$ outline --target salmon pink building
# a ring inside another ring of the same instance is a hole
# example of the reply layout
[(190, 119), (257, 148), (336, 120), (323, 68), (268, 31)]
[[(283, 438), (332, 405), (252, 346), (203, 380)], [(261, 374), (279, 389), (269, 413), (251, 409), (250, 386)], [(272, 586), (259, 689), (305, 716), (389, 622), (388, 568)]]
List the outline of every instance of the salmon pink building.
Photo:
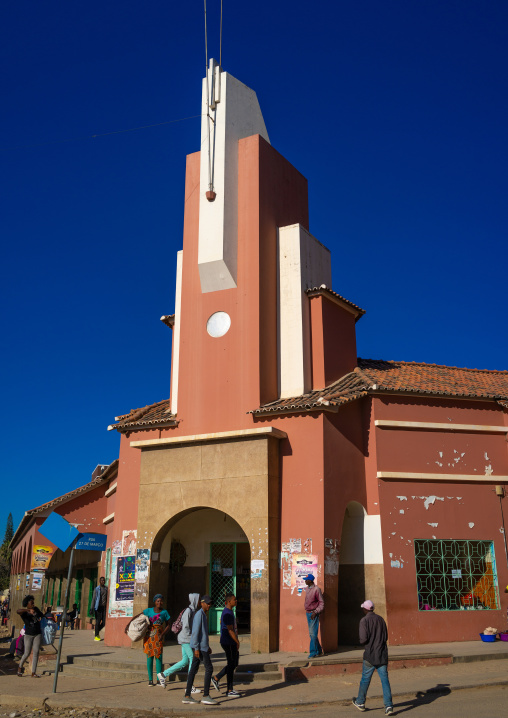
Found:
[[(231, 590), (238, 596), (237, 619), (240, 630), (251, 634), (251, 651), (307, 651), (308, 636), (302, 596), (303, 576), (311, 570), (324, 592), (325, 608), (321, 623), (321, 641), (325, 652), (356, 641), (362, 601), (369, 597), (387, 620), (391, 644), (471, 640), (488, 625), (506, 626), (508, 568), (503, 513), (508, 475), (508, 372), (357, 358), (355, 328), (365, 311), (339, 294), (332, 282), (330, 250), (310, 233), (307, 181), (271, 144), (255, 93), (212, 62), (203, 84), (201, 150), (186, 157), (183, 249), (178, 253), (174, 313), (161, 319), (173, 332), (170, 397), (116, 418), (110, 429), (121, 433), (120, 458), (100, 485), (102, 530), (108, 535), (107, 549), (95, 564), (109, 586), (109, 609), (105, 632), (106, 645), (126, 645), (125, 624), (161, 592), (175, 618), (186, 604), (188, 592), (210, 593), (216, 602), (210, 613), (210, 631), (216, 632), (224, 594)], [(16, 572), (27, 535), (23, 524), (13, 539)]]

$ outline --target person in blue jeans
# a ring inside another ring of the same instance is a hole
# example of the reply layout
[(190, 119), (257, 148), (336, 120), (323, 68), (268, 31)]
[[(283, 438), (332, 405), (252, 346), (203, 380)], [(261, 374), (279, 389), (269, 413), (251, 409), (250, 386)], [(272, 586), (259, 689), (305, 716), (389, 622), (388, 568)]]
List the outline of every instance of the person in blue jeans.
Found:
[(367, 600), (361, 604), (364, 614), (359, 626), (360, 643), (365, 646), (362, 674), (358, 695), (351, 703), (361, 711), (366, 711), (365, 705), (366, 697), (373, 673), (377, 671), (381, 681), (386, 716), (393, 714), (393, 704), (388, 674), (387, 626), (383, 618), (374, 613), (374, 605), (372, 601)]
[[(189, 606), (183, 613), (181, 617), (181, 629), (176, 636), (182, 652), (182, 659), (164, 671), (157, 673), (157, 678), (161, 686), (165, 687), (168, 677), (187, 668), (189, 669), (194, 655), (190, 645), (194, 615), (197, 611), (199, 607), (199, 601), (200, 595), (197, 593), (189, 593)], [(191, 690), (191, 694), (200, 693), (200, 689), (193, 686)]]
[(320, 614), (324, 608), (324, 601), (322, 593), (318, 586), (314, 584), (315, 576), (309, 573), (304, 579), (306, 584), (305, 595), (304, 609), (306, 613), (309, 631), (310, 643), (309, 658), (313, 658), (324, 654), (318, 637)]

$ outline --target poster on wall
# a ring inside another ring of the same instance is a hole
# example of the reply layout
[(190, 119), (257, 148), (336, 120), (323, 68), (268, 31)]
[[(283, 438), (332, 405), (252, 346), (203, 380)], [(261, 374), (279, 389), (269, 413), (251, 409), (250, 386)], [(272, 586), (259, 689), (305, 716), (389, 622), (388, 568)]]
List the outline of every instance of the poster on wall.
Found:
[(122, 541), (120, 540), (116, 540), (112, 542), (112, 555), (122, 555)]
[(25, 589), (28, 590), (30, 581), (30, 575), (28, 572), (26, 575)]
[(305, 554), (293, 554), (292, 559), (292, 567), (291, 588), (293, 592), (296, 589), (299, 595), (300, 595), (306, 586), (304, 578), (310, 573), (310, 574), (314, 575), (316, 582), (318, 576), (317, 572), (318, 566), (318, 559), (317, 555)]
[(135, 577), (136, 583), (147, 583), (148, 579), (148, 575), (150, 559), (150, 549), (137, 549), (136, 554), (136, 560)]
[(18, 574), (16, 581), (16, 590), (20, 590), (21, 584), (20, 576)]
[(42, 583), (44, 575), (44, 571), (34, 571), (32, 575), (32, 581), (31, 590), (34, 591), (41, 590), (42, 588)]
[(137, 528), (132, 530), (127, 530), (123, 531), (122, 538), (122, 556), (131, 556), (136, 554), (137, 532)]
[(31, 569), (36, 570), (46, 570), (48, 567), (54, 552), (53, 548), (49, 546), (35, 545), (33, 548), (31, 563)]
[[(131, 558), (129, 557), (121, 557), (113, 556), (111, 564), (109, 600), (109, 617), (113, 618), (118, 617), (133, 617), (133, 600), (117, 600), (117, 591), (119, 587), (118, 577), (119, 568), (118, 563), (123, 558)], [(121, 568), (125, 567), (123, 561), (121, 564)], [(133, 597), (133, 592), (131, 594)]]
[(116, 601), (122, 602), (129, 601), (133, 601), (134, 597), (135, 562), (135, 556), (120, 556), (117, 560)]

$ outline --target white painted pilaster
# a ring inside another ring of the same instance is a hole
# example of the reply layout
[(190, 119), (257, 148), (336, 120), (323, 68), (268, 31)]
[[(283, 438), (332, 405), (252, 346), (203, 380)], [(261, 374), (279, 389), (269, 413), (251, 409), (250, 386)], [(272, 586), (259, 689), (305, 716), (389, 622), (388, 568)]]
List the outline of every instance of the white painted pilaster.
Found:
[(176, 292), (175, 293), (175, 316), (173, 330), (173, 344), (172, 363), (171, 382), (170, 401), (171, 413), (177, 414), (178, 392), (179, 370), (180, 331), (181, 319), (182, 274), (183, 256), (183, 250), (179, 250), (177, 253)]
[(300, 225), (296, 224), (280, 228), (278, 233), (279, 271), (279, 392), (280, 398), (300, 396), (311, 388), (310, 306), (305, 290), (324, 284), (331, 287), (331, 266), (330, 251)]

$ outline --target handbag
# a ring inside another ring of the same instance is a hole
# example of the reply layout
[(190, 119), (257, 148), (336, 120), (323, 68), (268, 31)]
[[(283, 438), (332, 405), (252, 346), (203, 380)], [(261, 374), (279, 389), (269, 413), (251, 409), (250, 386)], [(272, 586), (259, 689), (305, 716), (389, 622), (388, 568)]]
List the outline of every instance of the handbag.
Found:
[(127, 634), (131, 641), (135, 642), (141, 640), (145, 635), (150, 625), (150, 622), (147, 616), (142, 614), (132, 620), (127, 630)]
[(45, 617), (41, 619), (41, 641), (42, 645), (52, 645), (56, 635), (57, 629), (55, 622), (51, 619)]

